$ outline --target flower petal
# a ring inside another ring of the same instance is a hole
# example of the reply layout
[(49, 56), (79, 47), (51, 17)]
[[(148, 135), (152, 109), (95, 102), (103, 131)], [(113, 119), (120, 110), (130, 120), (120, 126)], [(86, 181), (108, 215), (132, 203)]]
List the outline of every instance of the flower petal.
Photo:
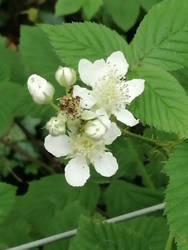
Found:
[(121, 131), (120, 130), (116, 124), (117, 123), (112, 122), (110, 127), (107, 131), (104, 137), (105, 141), (105, 144), (108, 145), (112, 144), (112, 143), (117, 137), (121, 135)]
[(120, 75), (122, 78), (127, 73), (129, 65), (125, 58), (123, 53), (120, 51), (115, 51), (117, 52), (113, 52), (107, 59), (107, 62), (111, 68), (117, 70), (119, 76)]
[(134, 80), (126, 81), (125, 83), (127, 87), (126, 87), (128, 91), (128, 103), (131, 103), (137, 96), (141, 95), (144, 90), (144, 84), (145, 80), (141, 79), (132, 79)]
[(97, 60), (93, 63), (86, 59), (82, 59), (79, 61), (78, 70), (80, 75), (80, 79), (86, 84), (90, 86), (93, 86), (97, 81), (101, 79), (107, 74), (108, 70), (108, 68), (104, 60), (104, 59)]
[(99, 120), (108, 128), (110, 127), (111, 123), (111, 122), (106, 112), (103, 108), (96, 110), (96, 115)]
[(85, 88), (81, 87), (77, 85), (75, 85), (73, 89), (73, 97), (76, 97), (77, 96), (81, 98), (80, 101), (80, 105), (82, 108), (89, 109), (95, 104), (95, 101), (92, 94), (92, 91)]
[(116, 173), (118, 169), (118, 164), (116, 159), (112, 154), (111, 152), (103, 152), (105, 153), (101, 156), (97, 158), (93, 159), (93, 164), (95, 168), (96, 171), (103, 176), (108, 177), (110, 177)]
[(73, 186), (83, 186), (86, 182), (90, 176), (90, 171), (86, 161), (84, 157), (76, 157), (72, 159), (68, 162), (68, 163), (65, 168), (65, 177), (68, 183)]
[(45, 139), (44, 146), (47, 151), (53, 155), (57, 157), (65, 156), (71, 152), (71, 142), (70, 138), (66, 135), (54, 136), (49, 135), (45, 137)]
[(139, 122), (139, 120), (134, 118), (133, 114), (129, 111), (125, 109), (122, 109), (122, 110), (114, 112), (115, 117), (116, 115), (117, 120), (118, 120), (125, 124), (126, 125), (131, 127), (137, 125)]

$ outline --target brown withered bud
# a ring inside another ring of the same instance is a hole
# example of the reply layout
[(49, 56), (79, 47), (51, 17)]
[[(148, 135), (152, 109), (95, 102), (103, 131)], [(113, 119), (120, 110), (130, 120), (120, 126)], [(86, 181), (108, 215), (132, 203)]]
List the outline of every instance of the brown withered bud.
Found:
[(60, 100), (60, 109), (66, 114), (69, 119), (75, 119), (80, 117), (80, 97), (78, 97), (78, 96), (74, 98), (74, 97), (63, 96)]

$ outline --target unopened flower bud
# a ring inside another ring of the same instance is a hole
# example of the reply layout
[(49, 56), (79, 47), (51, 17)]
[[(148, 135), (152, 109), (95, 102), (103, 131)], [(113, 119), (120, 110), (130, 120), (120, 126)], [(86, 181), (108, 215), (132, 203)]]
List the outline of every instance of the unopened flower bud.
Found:
[(54, 87), (48, 82), (45, 79), (38, 75), (34, 74), (28, 78), (27, 84), (28, 88), (28, 89), (34, 101), (38, 104), (45, 104), (49, 103), (52, 99), (54, 94)]
[(101, 139), (106, 132), (106, 127), (104, 126), (102, 122), (101, 122), (97, 119), (92, 121), (87, 122), (87, 123), (85, 127), (85, 134), (93, 139), (97, 140)]
[(64, 134), (66, 129), (65, 126), (65, 120), (62, 116), (58, 115), (57, 117), (53, 117), (48, 121), (46, 125), (46, 129), (50, 130), (49, 131), (49, 134), (53, 136), (56, 136)]
[(56, 70), (55, 77), (56, 79), (59, 84), (65, 87), (71, 87), (76, 81), (76, 73), (74, 69), (66, 67), (62, 67), (60, 65), (57, 71)]

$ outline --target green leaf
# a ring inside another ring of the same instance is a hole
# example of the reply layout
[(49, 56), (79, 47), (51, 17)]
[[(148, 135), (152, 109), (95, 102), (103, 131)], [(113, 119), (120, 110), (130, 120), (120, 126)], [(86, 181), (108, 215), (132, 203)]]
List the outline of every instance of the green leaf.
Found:
[(102, 250), (106, 249), (111, 250), (115, 250), (119, 249), (124, 250), (124, 249), (129, 250), (149, 250), (148, 242), (143, 235), (142, 237), (138, 234), (134, 232), (130, 232), (125, 223), (122, 223), (115, 225), (105, 223), (101, 223), (97, 218), (92, 221), (83, 217), (81, 221), (79, 226), (77, 235), (71, 243), (69, 250), (89, 250), (93, 249)]
[[(31, 239), (29, 235), (31, 230), (31, 228), (29, 224), (21, 218), (17, 218), (17, 220), (14, 220), (14, 222), (10, 220), (6, 220), (3, 224), (0, 225), (0, 236), (1, 234), (0, 241), (0, 249), (7, 249), (10, 247), (15, 247), (21, 244), (23, 244), (31, 241)], [(36, 250), (36, 247), (35, 249), (32, 250)]]
[(132, 44), (132, 48), (134, 52), (135, 58), (134, 64), (137, 65), (145, 63), (152, 65), (157, 65), (169, 71), (172, 71), (183, 67), (188, 65), (188, 38), (187, 34), (188, 30), (188, 21), (187, 17), (188, 1), (186, 0), (176, 1), (178, 0), (165, 0), (153, 7), (148, 13), (144, 19), (141, 23), (133, 40)]
[(4, 93), (1, 95), (0, 102), (0, 121), (1, 119), (0, 126), (0, 134), (3, 134), (6, 130), (12, 121), (15, 115), (15, 112), (23, 96), (22, 87), (18, 84), (12, 82), (4, 81), (5, 82), (0, 82), (0, 93)]
[(4, 68), (8, 68), (6, 69), (7, 73), (8, 71), (9, 77), (7, 77), (7, 80), (10, 80), (14, 82), (20, 83), (24, 84), (26, 80), (25, 67), (22, 61), (22, 59), (19, 52), (12, 51), (12, 50), (5, 47), (5, 43), (1, 43), (0, 46), (0, 56), (1, 54), (0, 60), (0, 64), (4, 66)]
[(134, 78), (140, 78), (145, 79), (145, 87), (144, 91), (141, 96), (135, 99), (135, 100), (131, 106), (131, 109), (135, 116), (138, 117), (143, 124), (147, 124), (158, 129), (166, 132), (175, 133), (181, 136), (186, 137), (188, 136), (188, 100), (187, 96), (185, 92), (181, 86), (173, 76), (161, 69), (157, 67), (149, 66), (145, 66), (138, 68), (135, 72)]
[(55, 12), (56, 16), (66, 15), (71, 14), (76, 12), (81, 8), (83, 1), (84, 0), (58, 0), (55, 7)]
[[(54, 52), (51, 46), (45, 33), (40, 30), (39, 28), (26, 26), (22, 26), (21, 30), (20, 51), (21, 54), (25, 65), (26, 65), (27, 69), (27, 76), (34, 73), (38, 74), (45, 78), (49, 81), (53, 83), (55, 82), (55, 73), (57, 69), (60, 64), (60, 62), (58, 58)], [(57, 82), (56, 85), (58, 86)]]
[(103, 4), (103, 0), (84, 0), (82, 8), (83, 9), (83, 13), (87, 20), (90, 20), (97, 12)]
[(188, 229), (187, 225), (188, 211), (188, 181), (187, 174), (188, 158), (187, 154), (188, 150), (188, 140), (177, 146), (175, 151), (170, 155), (170, 158), (166, 166), (166, 171), (169, 178), (169, 182), (166, 193), (166, 200), (165, 198), (166, 205), (166, 209), (165, 209), (169, 225), (172, 232), (174, 232), (175, 236), (179, 249), (184, 250), (188, 250)]
[(0, 82), (3, 81), (9, 81), (10, 79), (10, 71), (9, 67), (5, 64), (1, 64), (0, 67)]
[(112, 181), (110, 185), (107, 189), (105, 193), (105, 201), (107, 208), (108, 215), (111, 217), (130, 212), (135, 210), (154, 205), (162, 201), (163, 197), (161, 193), (157, 191), (153, 191), (147, 188), (143, 188), (126, 182), (121, 180), (114, 180), (116, 181)]
[(162, 0), (138, 0), (141, 5), (145, 10), (146, 11), (147, 11), (154, 5), (161, 1)]
[(186, 91), (188, 94), (188, 68), (183, 68), (181, 69), (180, 69), (176, 71), (171, 72), (172, 74), (179, 82)]
[(165, 245), (168, 237), (168, 227), (165, 218), (161, 217), (156, 217), (150, 216), (148, 217), (141, 217), (127, 221), (124, 223), (129, 230), (134, 232), (145, 238), (148, 241), (150, 250), (158, 250), (165, 249)]
[(107, 11), (112, 17), (113, 21), (123, 30), (126, 31), (130, 29), (135, 23), (138, 17), (139, 13), (139, 5), (137, 1), (127, 0), (115, 0), (117, 1), (111, 0), (104, 0), (105, 7)]
[(0, 223), (2, 222), (12, 209), (15, 202), (16, 189), (15, 187), (5, 183), (0, 182)]
[(95, 60), (101, 58), (105, 58), (115, 51), (120, 50), (126, 55), (126, 58), (130, 58), (128, 46), (125, 40), (114, 31), (100, 24), (86, 22), (84, 23), (78, 23), (66, 24), (58, 26), (46, 25), (40, 25), (41, 29), (45, 31), (50, 41), (61, 61), (72, 67), (77, 68), (78, 63), (81, 58), (86, 58), (91, 60)]

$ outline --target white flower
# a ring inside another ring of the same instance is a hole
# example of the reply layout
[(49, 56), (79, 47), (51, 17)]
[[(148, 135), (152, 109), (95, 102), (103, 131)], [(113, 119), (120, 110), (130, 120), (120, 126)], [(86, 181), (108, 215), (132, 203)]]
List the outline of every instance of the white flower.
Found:
[(124, 77), (128, 70), (128, 64), (122, 52), (118, 51), (113, 53), (107, 58), (106, 63), (103, 59), (97, 60), (93, 63), (86, 59), (81, 59), (79, 63), (79, 72), (81, 80), (92, 88), (92, 90), (87, 89), (76, 85), (73, 90), (73, 96), (76, 97), (77, 96), (81, 98), (80, 103), (81, 107), (85, 109), (90, 109), (94, 107), (99, 109), (101, 108), (105, 110), (109, 116), (113, 114), (120, 121), (129, 126), (133, 126), (137, 124), (138, 120), (134, 118), (131, 112), (125, 109), (126, 105), (131, 103), (133, 99), (134, 99), (142, 93), (144, 89), (144, 79), (134, 79), (129, 81), (125, 81)]
[(32, 74), (28, 79), (27, 83), (28, 89), (34, 101), (38, 104), (45, 104), (49, 103), (52, 99), (54, 94), (54, 87), (48, 82), (45, 79), (38, 75), (34, 74)]
[(71, 87), (76, 81), (76, 73), (74, 69), (66, 67), (62, 67), (60, 65), (57, 71), (56, 70), (55, 77), (56, 79), (59, 84), (65, 87)]
[(83, 186), (88, 179), (90, 175), (89, 164), (92, 164), (97, 172), (105, 177), (109, 177), (115, 174), (118, 168), (117, 162), (114, 156), (109, 152), (105, 152), (105, 145), (111, 144), (121, 133), (119, 129), (115, 123), (111, 123), (106, 133), (101, 140), (94, 140), (90, 137), (85, 134), (70, 134), (69, 136), (65, 135), (56, 136), (48, 135), (45, 139), (44, 145), (47, 151), (57, 157), (66, 156), (71, 159), (68, 163), (65, 168), (65, 177), (68, 183), (73, 186)]
[(65, 122), (66, 122), (64, 117), (60, 114), (58, 115), (59, 116), (53, 117), (48, 121), (46, 125), (46, 129), (48, 129), (50, 134), (50, 135), (55, 136), (57, 136), (65, 133), (66, 128), (65, 127)]

